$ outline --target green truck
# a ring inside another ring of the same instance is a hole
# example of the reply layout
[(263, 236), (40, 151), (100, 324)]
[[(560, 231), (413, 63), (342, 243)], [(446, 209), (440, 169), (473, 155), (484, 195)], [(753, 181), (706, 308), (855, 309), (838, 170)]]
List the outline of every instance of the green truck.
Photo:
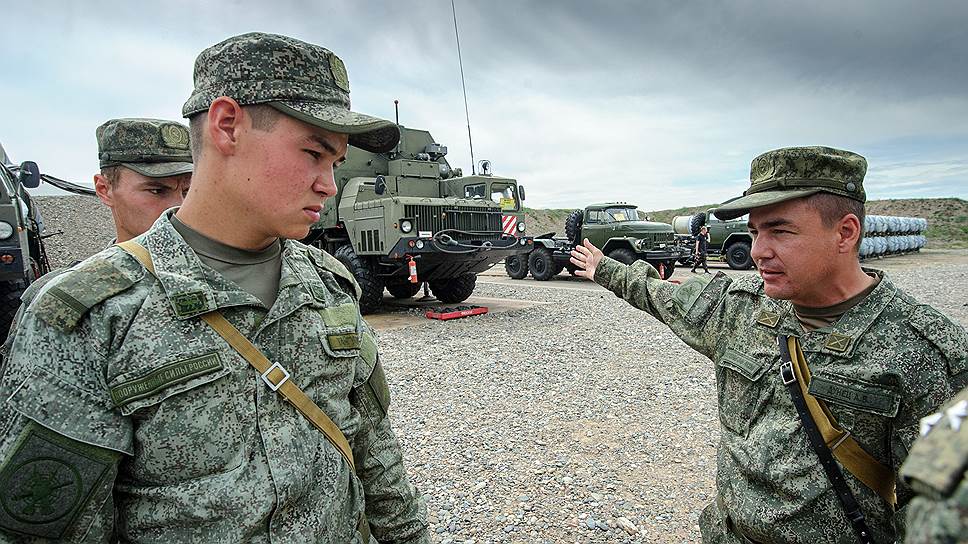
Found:
[(483, 160), (481, 175), (463, 176), (461, 170), (453, 168), (446, 160), (447, 148), (436, 142), (428, 131), (401, 127), (401, 138), (397, 147), (389, 153), (372, 153), (350, 147), (346, 160), (336, 171), (338, 194), (327, 200), (319, 220), (304, 241), (330, 252), (353, 273), (362, 290), (360, 305), (363, 313), (371, 313), (381, 306), (385, 289), (395, 298), (403, 299), (415, 296), (424, 281), (439, 301), (446, 303), (462, 302), (471, 296), (476, 284), (476, 276), (507, 257), (527, 253), (531, 248), (531, 239), (527, 237), (522, 206), (526, 191), (513, 179), (491, 175), (489, 165)]
[(533, 241), (534, 248), (526, 260), (518, 255), (505, 260), (506, 273), (513, 279), (522, 279), (530, 273), (534, 279), (541, 281), (549, 280), (566, 268), (574, 276), (575, 268), (570, 261), (570, 251), (585, 238), (601, 249), (607, 256), (627, 264), (640, 260), (646, 260), (659, 271), (663, 279), (668, 279), (673, 273), (678, 260), (688, 255), (688, 249), (678, 245), (672, 226), (668, 224), (640, 220), (636, 205), (618, 202), (591, 205), (571, 212), (565, 222), (565, 237), (555, 237), (555, 232), (535, 237)]
[(42, 220), (39, 212), (26, 190), (38, 187), (42, 178), (36, 163), (27, 161), (15, 166), (0, 145), (0, 338), (5, 338), (20, 303), (20, 297), (27, 286), (35, 279), (48, 272), (50, 268), (42, 237)]
[[(746, 270), (753, 267), (753, 261), (751, 255), (752, 237), (748, 230), (746, 217), (732, 220), (721, 220), (714, 217), (712, 209), (689, 216), (677, 216), (673, 218), (673, 228), (680, 237), (681, 243), (693, 248), (695, 244), (695, 237), (699, 235), (701, 226), (707, 226), (709, 241), (707, 253), (708, 258), (723, 260), (734, 270)], [(692, 265), (693, 256), (690, 251), (690, 255), (681, 260), (681, 264)]]

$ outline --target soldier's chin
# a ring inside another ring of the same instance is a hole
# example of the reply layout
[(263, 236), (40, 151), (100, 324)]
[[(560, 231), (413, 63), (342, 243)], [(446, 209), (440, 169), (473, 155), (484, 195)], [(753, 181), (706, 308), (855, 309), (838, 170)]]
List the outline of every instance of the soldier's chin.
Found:
[(307, 237), (311, 229), (311, 225), (292, 225), (283, 232), (279, 233), (278, 237), (291, 240), (301, 240)]
[(791, 293), (789, 289), (785, 289), (779, 285), (770, 283), (765, 281), (764, 284), (764, 293), (770, 298), (777, 300), (788, 300), (794, 297), (794, 293)]

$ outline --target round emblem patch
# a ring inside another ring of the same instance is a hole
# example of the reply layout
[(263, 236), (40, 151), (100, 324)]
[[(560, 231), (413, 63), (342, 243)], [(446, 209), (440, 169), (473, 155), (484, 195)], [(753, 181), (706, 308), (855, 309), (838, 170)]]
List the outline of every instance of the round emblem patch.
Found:
[(848, 182), (846, 185), (846, 189), (851, 192), (855, 191), (856, 189), (856, 185), (852, 182)]
[(163, 126), (160, 128), (162, 139), (167, 146), (178, 149), (189, 149), (189, 132), (183, 127), (176, 124), (168, 124)]
[(0, 495), (0, 506), (13, 518), (28, 524), (40, 524), (53, 522), (72, 512), (81, 499), (82, 485), (81, 476), (75, 468), (55, 458), (46, 457), (29, 460), (13, 470), (8, 480), (4, 482), (7, 492)]
[(334, 81), (334, 82), (339, 88), (348, 93), (349, 91), (349, 85), (347, 72), (344, 64), (340, 58), (335, 55), (330, 55), (330, 67)]

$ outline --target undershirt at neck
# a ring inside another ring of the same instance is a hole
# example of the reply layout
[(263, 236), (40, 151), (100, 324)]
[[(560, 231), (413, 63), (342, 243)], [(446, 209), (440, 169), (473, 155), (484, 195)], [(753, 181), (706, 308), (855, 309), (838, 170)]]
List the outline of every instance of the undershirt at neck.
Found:
[(834, 323), (852, 308), (864, 301), (877, 286), (881, 277), (871, 274), (875, 281), (867, 288), (858, 294), (844, 301), (834, 305), (822, 308), (813, 308), (805, 307), (794, 304), (795, 315), (803, 328), (807, 332), (828, 326)]
[(277, 297), (281, 272), (282, 241), (277, 240), (264, 249), (253, 251), (233, 247), (210, 238), (193, 229), (172, 215), (171, 220), (172, 225), (199, 257), (201, 261), (260, 300), (267, 308), (271, 308)]

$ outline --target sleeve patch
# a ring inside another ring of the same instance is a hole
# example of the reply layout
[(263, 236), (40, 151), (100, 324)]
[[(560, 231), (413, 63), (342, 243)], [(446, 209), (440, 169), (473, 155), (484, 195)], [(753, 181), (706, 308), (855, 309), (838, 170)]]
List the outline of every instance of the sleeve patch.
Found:
[(105, 485), (121, 454), (76, 441), (60, 435), (31, 421), (14, 447), (10, 456), (0, 469), (0, 527), (22, 534), (44, 538), (61, 538), (100, 488)]
[(674, 291), (673, 299), (683, 313), (687, 313), (699, 298), (702, 292), (708, 284), (709, 280), (699, 277), (694, 277), (687, 280)]
[(42, 292), (32, 308), (45, 322), (62, 331), (71, 331), (90, 309), (104, 300), (131, 287), (134, 283), (129, 277), (107, 260), (96, 259), (83, 264), (80, 268), (66, 273)]

